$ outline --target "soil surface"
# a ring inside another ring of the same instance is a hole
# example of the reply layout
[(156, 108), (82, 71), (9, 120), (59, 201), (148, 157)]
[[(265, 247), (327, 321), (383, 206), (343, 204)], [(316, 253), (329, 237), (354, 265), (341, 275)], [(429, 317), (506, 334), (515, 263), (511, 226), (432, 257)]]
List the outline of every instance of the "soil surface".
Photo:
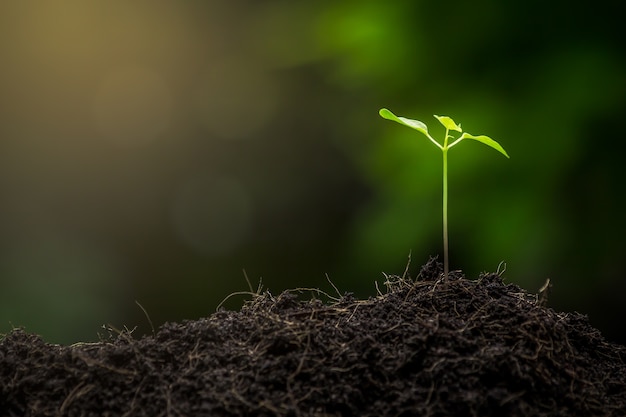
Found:
[(626, 416), (626, 347), (609, 343), (579, 313), (560, 313), (544, 306), (541, 296), (533, 295), (512, 284), (505, 284), (499, 274), (486, 274), (475, 280), (466, 280), (459, 271), (442, 278), (440, 265), (433, 260), (423, 267), (417, 280), (393, 276), (388, 277), (385, 292), (364, 301), (348, 295), (331, 296), (294, 290), (275, 296), (267, 292), (255, 294), (238, 312), (221, 311), (201, 320), (165, 324), (153, 335), (135, 339), (129, 331), (119, 332), (106, 341), (68, 346), (46, 344), (40, 337), (16, 328), (0, 340), (0, 416), (438, 416)]

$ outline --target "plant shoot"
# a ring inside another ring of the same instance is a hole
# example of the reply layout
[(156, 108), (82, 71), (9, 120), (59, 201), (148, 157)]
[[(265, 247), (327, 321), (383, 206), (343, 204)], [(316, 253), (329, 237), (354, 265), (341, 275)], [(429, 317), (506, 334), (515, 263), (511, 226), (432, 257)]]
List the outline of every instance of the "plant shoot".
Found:
[[(475, 136), (463, 131), (460, 124), (456, 124), (451, 117), (433, 115), (445, 127), (445, 135), (443, 139), (443, 144), (434, 139), (429, 133), (426, 124), (420, 121), (397, 116), (388, 109), (384, 108), (379, 111), (380, 116), (388, 120), (394, 121), (418, 131), (424, 135), (436, 146), (442, 151), (443, 157), (443, 235), (444, 257), (444, 275), (447, 280), (449, 270), (448, 245), (448, 223), (447, 219), (448, 205), (448, 188), (447, 173), (448, 161), (447, 156), (448, 150), (460, 142), (465, 139), (472, 139), (482, 143), (498, 151), (508, 158), (509, 156), (499, 143), (487, 136), (483, 135)], [(462, 134), (457, 138), (451, 135), (452, 131)]]

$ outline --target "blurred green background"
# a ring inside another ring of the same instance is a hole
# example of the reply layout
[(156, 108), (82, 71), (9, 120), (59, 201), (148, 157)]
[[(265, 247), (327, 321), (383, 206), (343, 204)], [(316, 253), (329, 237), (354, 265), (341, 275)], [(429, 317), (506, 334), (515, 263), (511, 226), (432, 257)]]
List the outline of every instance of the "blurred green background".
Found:
[[(456, 1), (212, 1), (135, 1), (1, 2), (0, 7), (0, 334), (20, 325), (57, 343), (96, 340), (103, 324), (133, 328), (140, 334), (151, 329), (136, 301), (140, 302), (155, 324), (207, 316), (231, 292), (248, 290), (243, 270), (255, 287), (260, 281), (275, 294), (288, 287), (318, 287), (331, 292), (326, 273), (338, 288), (365, 297), (375, 294), (374, 282), (383, 280), (383, 272), (402, 275), (410, 252), (412, 276), (429, 257), (441, 253), (441, 153), (422, 136), (376, 115), (380, 106), (427, 123), (435, 134), (441, 134), (432, 114), (450, 115), (470, 133), (490, 135), (510, 153), (510, 160), (475, 142), (464, 143), (449, 154), (451, 266), (474, 278), (507, 262), (506, 280), (534, 292), (550, 277), (554, 285), (550, 303), (556, 310), (585, 312), (610, 340), (626, 343), (622, 318), (626, 314), (625, 211), (623, 157), (626, 108), (626, 60), (622, 2)], [(245, 297), (233, 297), (227, 308), (238, 308)]]

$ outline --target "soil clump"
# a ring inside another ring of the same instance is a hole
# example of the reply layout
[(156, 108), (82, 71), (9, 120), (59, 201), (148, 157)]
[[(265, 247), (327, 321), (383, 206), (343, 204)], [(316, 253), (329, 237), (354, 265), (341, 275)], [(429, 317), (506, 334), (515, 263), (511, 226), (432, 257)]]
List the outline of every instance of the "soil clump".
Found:
[(448, 416), (626, 416), (626, 347), (607, 342), (582, 314), (561, 313), (545, 306), (542, 299), (513, 284), (505, 284), (499, 274), (484, 274), (476, 280), (468, 280), (458, 271), (443, 278), (440, 264), (432, 260), (424, 266), (416, 280), (394, 276), (387, 277), (385, 292), (364, 301), (347, 294), (334, 297), (313, 291), (314, 297), (301, 295), (301, 290), (286, 291), (275, 297), (269, 292), (257, 293), (238, 311), (219, 311), (204, 319), (164, 324), (155, 334), (135, 339), (129, 331), (122, 331), (101, 342), (62, 346), (45, 343), (40, 337), (17, 328), (0, 339), (0, 416)]

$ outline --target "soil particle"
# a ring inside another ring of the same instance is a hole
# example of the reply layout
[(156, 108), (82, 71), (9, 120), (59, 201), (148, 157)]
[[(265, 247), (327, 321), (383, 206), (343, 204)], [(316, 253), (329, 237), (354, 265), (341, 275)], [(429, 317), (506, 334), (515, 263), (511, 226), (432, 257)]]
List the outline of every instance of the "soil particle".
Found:
[(488, 416), (626, 416), (626, 347), (608, 343), (582, 314), (557, 312), (544, 306), (540, 299), (515, 285), (505, 284), (499, 274), (486, 274), (473, 281), (464, 278), (460, 272), (452, 272), (447, 279), (442, 277), (440, 264), (432, 260), (422, 268), (417, 280), (388, 276), (386, 292), (362, 301), (348, 295), (332, 297), (316, 292), (303, 298), (301, 290), (286, 291), (276, 297), (268, 292), (257, 294), (238, 311), (219, 311), (204, 319), (164, 324), (155, 334), (136, 340), (129, 331), (119, 332), (102, 342), (64, 346), (47, 344), (40, 337), (16, 328), (0, 340), (0, 416)]

